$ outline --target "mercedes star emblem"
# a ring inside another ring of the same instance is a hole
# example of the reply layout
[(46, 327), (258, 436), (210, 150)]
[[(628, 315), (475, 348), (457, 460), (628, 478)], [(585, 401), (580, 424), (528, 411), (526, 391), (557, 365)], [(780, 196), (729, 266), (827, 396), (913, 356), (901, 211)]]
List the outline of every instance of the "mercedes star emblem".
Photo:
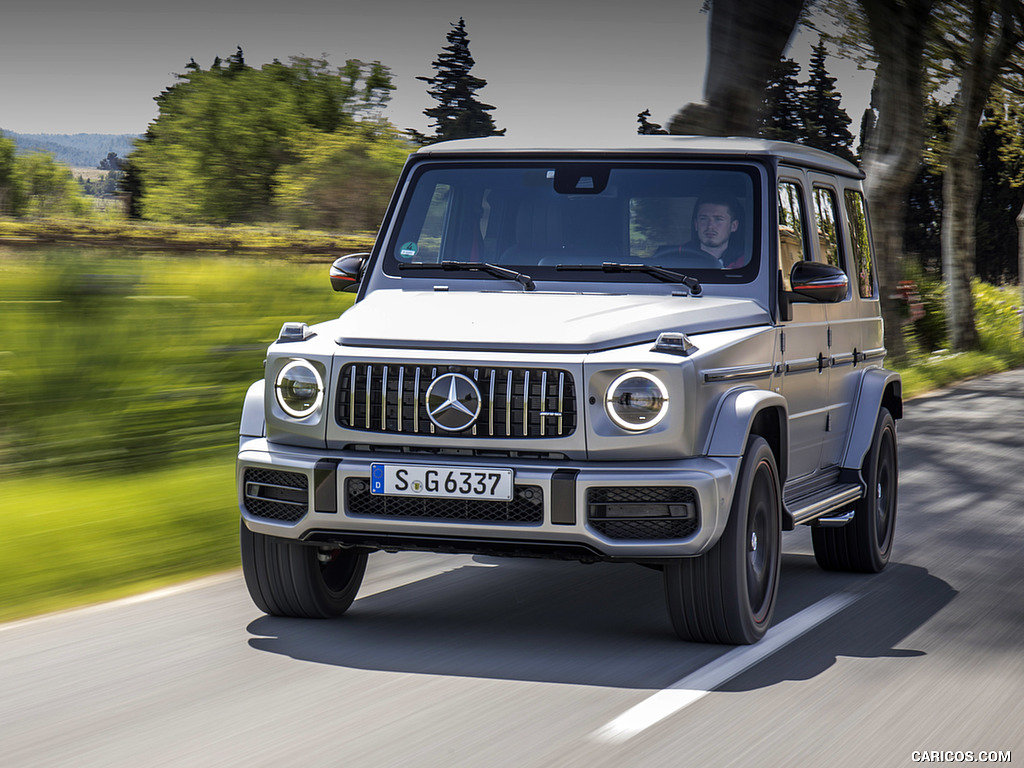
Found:
[(455, 373), (447, 373), (435, 378), (427, 389), (426, 398), (427, 411), (431, 422), (442, 430), (453, 432), (461, 431), (472, 425), (480, 413), (481, 405), (481, 398), (479, 390), (473, 381), (464, 375)]

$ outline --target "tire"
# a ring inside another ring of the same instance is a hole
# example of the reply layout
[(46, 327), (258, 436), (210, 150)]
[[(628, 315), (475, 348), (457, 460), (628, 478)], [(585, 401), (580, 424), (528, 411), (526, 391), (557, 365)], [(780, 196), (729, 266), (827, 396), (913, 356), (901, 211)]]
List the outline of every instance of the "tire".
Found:
[(343, 615), (355, 598), (362, 581), (368, 557), (367, 553), (335, 548), (312, 546), (277, 537), (251, 532), (242, 520), (240, 527), (240, 545), (243, 574), (251, 599), (260, 610), (272, 616), (304, 618), (333, 618)]
[(768, 443), (760, 436), (750, 436), (742, 460), (728, 522), (721, 538), (711, 550), (698, 557), (676, 559), (665, 566), (664, 575), (668, 611), (676, 633), (681, 639), (693, 642), (745, 645), (759, 641), (770, 625), (775, 606), (781, 565), (781, 493), (776, 460)]
[(882, 407), (878, 415), (871, 447), (864, 461), (861, 473), (869, 493), (857, 503), (853, 520), (840, 528), (812, 527), (812, 540), (815, 557), (820, 567), (826, 570), (868, 573), (877, 573), (884, 569), (890, 558), (895, 531), (898, 491), (898, 458), (895, 423), (889, 411)]

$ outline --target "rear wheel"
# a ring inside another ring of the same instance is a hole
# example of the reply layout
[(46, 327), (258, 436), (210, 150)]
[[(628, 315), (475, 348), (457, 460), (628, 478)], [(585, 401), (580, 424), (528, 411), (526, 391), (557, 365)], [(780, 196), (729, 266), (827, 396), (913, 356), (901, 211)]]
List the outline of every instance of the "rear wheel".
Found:
[(762, 637), (770, 624), (776, 600), (781, 562), (781, 493), (776, 460), (768, 443), (760, 436), (752, 436), (748, 441), (741, 465), (728, 522), (721, 538), (709, 552), (696, 558), (680, 558), (665, 566), (664, 576), (668, 609), (674, 629), (680, 638), (693, 642), (720, 643), (737, 645), (754, 643)]
[(362, 581), (367, 561), (367, 554), (335, 547), (318, 547), (250, 531), (242, 520), (240, 527), (240, 545), (244, 579), (252, 600), (261, 611), (274, 616), (308, 618), (330, 618), (340, 616), (348, 609), (355, 598)]
[(875, 432), (871, 448), (865, 458), (862, 473), (868, 493), (857, 503), (853, 519), (841, 528), (812, 527), (812, 540), (815, 557), (819, 565), (827, 570), (876, 573), (884, 569), (890, 557), (894, 537), (897, 507), (898, 475), (898, 461), (895, 423), (889, 411), (882, 407), (877, 418)]

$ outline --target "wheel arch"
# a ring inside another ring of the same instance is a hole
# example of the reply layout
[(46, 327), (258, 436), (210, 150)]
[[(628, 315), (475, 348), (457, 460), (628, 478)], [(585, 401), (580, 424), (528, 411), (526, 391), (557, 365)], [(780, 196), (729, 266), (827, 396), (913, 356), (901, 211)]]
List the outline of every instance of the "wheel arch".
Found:
[(239, 435), (244, 438), (264, 437), (266, 433), (264, 402), (264, 383), (262, 379), (251, 384), (245, 395), (239, 427)]
[(876, 422), (881, 408), (887, 408), (895, 421), (903, 417), (902, 380), (899, 373), (887, 369), (875, 368), (864, 372), (851, 420), (851, 427), (848, 441), (841, 465), (844, 469), (860, 470), (865, 457), (870, 449), (874, 435)]
[(788, 407), (785, 399), (779, 393), (750, 388), (730, 391), (724, 395), (718, 406), (707, 441), (705, 453), (710, 456), (742, 457), (751, 435), (759, 435), (766, 440), (774, 453), (779, 474), (780, 485), (784, 485), (788, 471), (789, 436), (788, 427)]

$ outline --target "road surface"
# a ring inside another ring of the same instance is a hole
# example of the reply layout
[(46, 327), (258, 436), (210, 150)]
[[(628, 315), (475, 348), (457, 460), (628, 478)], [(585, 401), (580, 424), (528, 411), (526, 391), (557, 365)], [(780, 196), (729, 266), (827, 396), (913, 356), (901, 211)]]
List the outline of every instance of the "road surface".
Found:
[(786, 534), (780, 602), (773, 628), (761, 644), (739, 650), (675, 641), (664, 609), (660, 573), (641, 567), (413, 554), (374, 554), (361, 595), (345, 618), (325, 622), (268, 618), (253, 608), (237, 571), (115, 603), (0, 626), (0, 765), (9, 768), (199, 766), (616, 766), (895, 766), (988, 759), (1024, 761), (1024, 370), (974, 381), (909, 403), (899, 427), (901, 478), (896, 544), (890, 567), (877, 577), (824, 573), (814, 564), (807, 528)]

